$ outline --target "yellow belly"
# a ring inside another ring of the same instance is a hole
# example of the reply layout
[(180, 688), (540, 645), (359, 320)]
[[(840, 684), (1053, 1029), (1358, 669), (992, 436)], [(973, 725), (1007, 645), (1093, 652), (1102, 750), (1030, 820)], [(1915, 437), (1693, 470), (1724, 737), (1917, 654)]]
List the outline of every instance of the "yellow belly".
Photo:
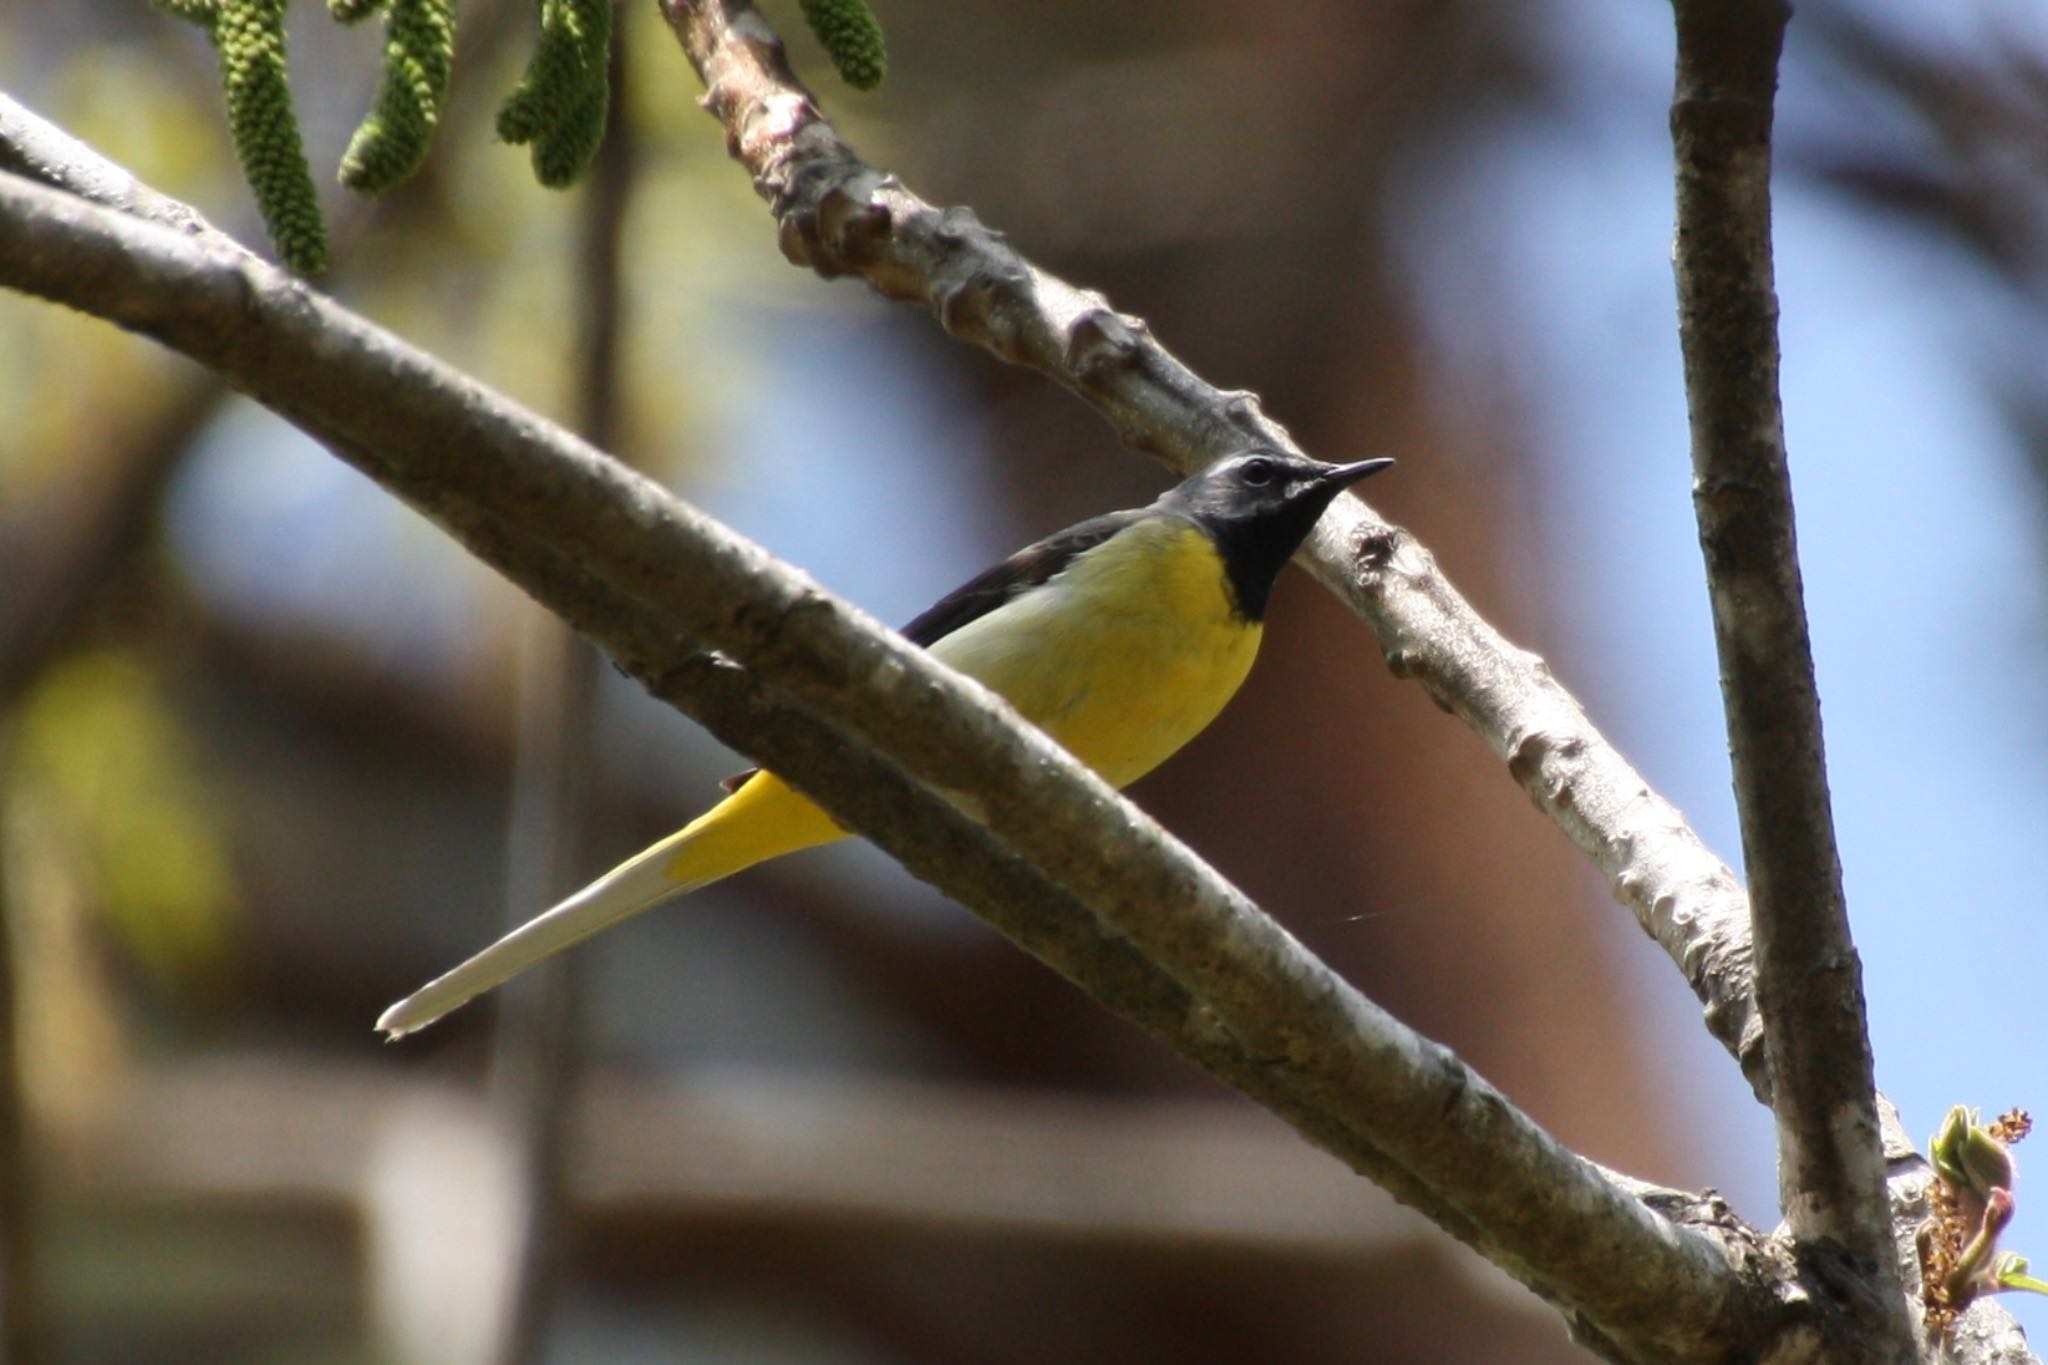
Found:
[[(931, 647), (932, 654), (992, 688), (1115, 787), (1124, 787), (1164, 761), (1206, 727), (1240, 687), (1257, 653), (1261, 628), (1234, 615), (1222, 570), (1205, 535), (1188, 523), (1164, 519), (1133, 527), (1083, 555), (1051, 582), (942, 638)], [(763, 772), (678, 834), (611, 875), (616, 879), (647, 859), (660, 866), (669, 891), (705, 885), (764, 859), (846, 837), (828, 815), (771, 773)]]
[(1261, 628), (1234, 615), (1220, 563), (1205, 535), (1188, 522), (1164, 518), (1135, 526), (1081, 556), (1053, 581), (934, 643), (932, 654), (989, 686), (1114, 786), (1121, 787), (1150, 771), (1206, 727), (1241, 686), (1257, 653)]

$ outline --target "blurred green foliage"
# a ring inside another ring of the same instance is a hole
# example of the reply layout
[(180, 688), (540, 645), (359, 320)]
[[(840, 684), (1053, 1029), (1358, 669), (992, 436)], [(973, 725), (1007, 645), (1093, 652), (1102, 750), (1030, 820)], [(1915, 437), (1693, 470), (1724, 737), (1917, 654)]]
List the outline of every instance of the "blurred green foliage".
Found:
[(86, 895), (145, 974), (165, 990), (187, 998), (210, 997), (233, 962), (239, 903), (224, 829), (200, 751), (148, 667), (136, 655), (107, 648), (71, 657), (51, 668), (24, 702), (17, 723), (12, 797), (34, 803), (75, 858), (74, 870), (86, 883)]

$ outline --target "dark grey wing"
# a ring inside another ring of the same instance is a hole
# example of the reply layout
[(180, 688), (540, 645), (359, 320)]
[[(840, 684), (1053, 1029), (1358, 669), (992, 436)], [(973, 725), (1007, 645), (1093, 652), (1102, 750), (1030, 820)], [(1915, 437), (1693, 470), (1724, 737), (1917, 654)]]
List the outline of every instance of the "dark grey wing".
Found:
[[(1140, 510), (1123, 510), (1091, 518), (1022, 549), (950, 593), (904, 627), (900, 633), (923, 648), (997, 608), (1029, 589), (1047, 582), (1082, 553), (1102, 543), (1143, 515)], [(760, 770), (752, 768), (724, 780), (720, 785), (728, 792), (735, 791)]]
[(1024, 548), (953, 591), (901, 629), (901, 633), (913, 643), (926, 647), (1057, 575), (1079, 555), (1099, 545), (1144, 515), (1140, 509), (1112, 512), (1084, 521)]

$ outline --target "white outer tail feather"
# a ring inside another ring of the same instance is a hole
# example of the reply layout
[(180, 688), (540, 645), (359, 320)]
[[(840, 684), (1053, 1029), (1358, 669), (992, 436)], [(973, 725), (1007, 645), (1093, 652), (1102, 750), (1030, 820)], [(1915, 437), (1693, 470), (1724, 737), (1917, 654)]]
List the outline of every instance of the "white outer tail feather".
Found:
[(375, 1025), (392, 1042), (429, 1025), (538, 962), (568, 948), (618, 922), (717, 878), (684, 883), (670, 880), (666, 873), (682, 841), (681, 833), (652, 846), (387, 1009)]

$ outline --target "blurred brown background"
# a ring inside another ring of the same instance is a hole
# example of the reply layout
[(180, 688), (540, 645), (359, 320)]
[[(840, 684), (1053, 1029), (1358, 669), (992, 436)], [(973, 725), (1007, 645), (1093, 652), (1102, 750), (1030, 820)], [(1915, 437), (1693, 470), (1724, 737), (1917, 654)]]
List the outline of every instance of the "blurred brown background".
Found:
[[(0, 298), (0, 709), (6, 902), (30, 1184), (9, 1229), (44, 1361), (1442, 1361), (1579, 1360), (1555, 1317), (1516, 1287), (862, 848), (776, 863), (618, 931), (577, 954), (570, 1024), (533, 989), (387, 1048), (368, 1029), (388, 1001), (705, 805), (739, 761), (551, 635), (529, 605), (315, 447), (181, 363), (97, 324)], [(855, 145), (935, 201), (970, 204), (1044, 265), (1106, 292), (1216, 383), (1254, 389), (1313, 454), (1401, 457), (1371, 498), (1426, 539), (1464, 590), (1658, 758), (1674, 733), (1717, 752), (1712, 712), (1656, 698), (1674, 674), (1712, 704), (1700, 594), (1652, 611), (1699, 623), (1682, 660), (1594, 625), (1568, 501), (1596, 466), (1558, 438), (1544, 288), (1597, 305), (1604, 252), (1657, 272), (1657, 240), (1620, 225), (1528, 291), (1516, 240), (1571, 232), (1548, 205), (1586, 159), (1661, 138), (1660, 11), (1594, 4), (947, 5), (888, 0), (893, 75), (873, 98), (836, 87), (789, 7), (770, 11)], [(465, 5), (453, 108), (424, 177), (374, 207), (330, 197), (337, 265), (322, 285), (392, 329), (602, 442), (888, 619), (903, 620), (992, 557), (1089, 513), (1146, 500), (1166, 481), (1064, 394), (945, 340), (927, 319), (789, 269), (651, 5), (626, 9), (624, 127), (595, 183), (555, 196), (488, 129), (530, 43), (525, 5)], [(1760, 1113), (1694, 1026), (1683, 988), (1476, 740), (1385, 671), (1359, 624), (1291, 575), (1252, 684), (1209, 734), (1133, 794), (1377, 1000), (1466, 1057), (1569, 1144), (1635, 1175), (1726, 1189), (1766, 1224), (1772, 1185)], [(1876, 11), (1802, 32), (1786, 162), (1808, 187), (1986, 282), (2024, 336), (2047, 260), (2024, 212), (2048, 162), (2026, 56), (1931, 45)], [(225, 149), (210, 51), (192, 30), (142, 7), (25, 3), (0, 13), (0, 86), (251, 241), (251, 213)], [(296, 6), (292, 66), (322, 182), (373, 86), (375, 41)], [(2043, 407), (2025, 381), (1991, 374), (2016, 487)], [(1684, 517), (1683, 432), (1663, 425), (1634, 450)], [(1677, 401), (1676, 366), (1658, 361), (1603, 381)], [(615, 333), (617, 368), (592, 367), (592, 327)], [(1709, 777), (1709, 837), (1737, 852)]]

